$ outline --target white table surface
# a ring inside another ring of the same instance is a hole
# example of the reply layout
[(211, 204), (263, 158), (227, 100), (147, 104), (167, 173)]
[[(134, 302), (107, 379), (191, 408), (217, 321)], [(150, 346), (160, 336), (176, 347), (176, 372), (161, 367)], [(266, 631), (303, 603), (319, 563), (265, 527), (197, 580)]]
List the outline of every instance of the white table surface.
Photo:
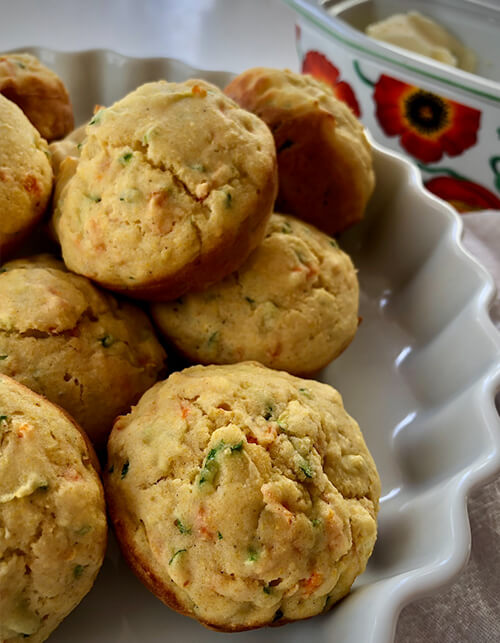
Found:
[[(297, 71), (298, 61), (295, 50), (293, 12), (278, 0), (118, 0), (0, 0), (0, 50), (29, 46), (43, 46), (62, 51), (74, 51), (97, 48), (111, 49), (127, 55), (143, 57), (166, 56), (179, 58), (197, 67), (238, 72), (253, 66), (287, 67)], [(457, 612), (456, 598), (470, 591), (470, 578), (474, 570), (475, 558), (482, 554), (473, 548), (472, 560), (462, 577), (450, 588), (429, 599), (412, 604), (403, 611), (396, 633), (396, 643), (475, 641), (479, 643), (496, 639), (477, 638), (472, 632), (481, 632), (480, 624), (474, 624), (474, 607), (461, 604), (460, 620), (471, 625), (469, 637), (466, 626), (461, 637), (457, 638), (456, 618)], [(487, 488), (476, 493), (494, 493)]]

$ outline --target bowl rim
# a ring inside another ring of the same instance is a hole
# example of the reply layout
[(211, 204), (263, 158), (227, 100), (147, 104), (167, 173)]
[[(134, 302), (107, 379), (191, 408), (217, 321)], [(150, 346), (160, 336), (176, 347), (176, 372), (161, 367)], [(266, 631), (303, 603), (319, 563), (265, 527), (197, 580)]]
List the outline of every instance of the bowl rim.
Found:
[(440, 83), (446, 87), (449, 91), (458, 90), (472, 95), (477, 99), (490, 102), (496, 106), (500, 106), (500, 83), (444, 64), (416, 53), (410, 53), (399, 47), (386, 43), (381, 43), (367, 36), (344, 21), (329, 13), (315, 0), (282, 0), (290, 7), (309, 22), (342, 45), (353, 49), (362, 54), (392, 67), (397, 67), (406, 72), (411, 72), (428, 80)]

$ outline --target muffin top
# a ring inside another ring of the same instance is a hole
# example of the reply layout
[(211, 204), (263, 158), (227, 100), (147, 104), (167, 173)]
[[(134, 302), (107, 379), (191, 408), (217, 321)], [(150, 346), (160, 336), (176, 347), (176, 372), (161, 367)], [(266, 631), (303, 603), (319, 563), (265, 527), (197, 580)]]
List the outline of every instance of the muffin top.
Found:
[(214, 628), (229, 631), (268, 625), (275, 619), (293, 620), (314, 615), (326, 609), (348, 592), (355, 577), (363, 570), (374, 545), (380, 486), (377, 471), (356, 422), (345, 412), (340, 395), (332, 387), (265, 368), (255, 362), (226, 366), (196, 366), (174, 374), (148, 391), (129, 415), (116, 420), (108, 445), (109, 467), (105, 482), (110, 512), (125, 554), (142, 577), (166, 603)]
[(116, 416), (126, 411), (146, 389), (154, 383), (163, 365), (165, 355), (144, 312), (131, 304), (118, 301), (110, 295), (102, 292), (86, 279), (66, 271), (62, 263), (48, 254), (9, 262), (3, 265), (0, 275), (0, 371), (13, 377), (62, 406), (75, 417), (97, 446), (102, 446)]
[(43, 138), (49, 141), (63, 137), (73, 129), (74, 124), (73, 111), (68, 93), (62, 81), (56, 73), (41, 63), (35, 56), (26, 53), (0, 54), (0, 93), (18, 105)]
[(258, 361), (270, 367), (301, 375), (312, 373), (326, 365), (348, 345), (357, 330), (359, 289), (356, 273), (349, 256), (339, 249), (337, 242), (315, 228), (290, 216), (273, 214), (264, 240), (250, 256), (240, 269), (206, 290), (187, 294), (178, 300), (153, 305), (152, 312), (159, 328), (179, 350), (193, 360), (202, 363), (233, 363), (250, 359)]
[(48, 146), (20, 109), (11, 101), (0, 95), (0, 254), (14, 246), (22, 236), (42, 215), (49, 199), (52, 187), (52, 171), (48, 156)]
[(224, 91), (239, 104), (264, 120), (273, 133), (277, 150), (279, 171), (279, 191), (275, 209), (295, 215), (315, 225), (329, 234), (337, 234), (361, 219), (375, 183), (371, 150), (362, 125), (347, 105), (335, 97), (329, 86), (311, 76), (284, 70), (265, 68), (252, 68), (235, 77)]
[[(235, 78), (224, 90), (227, 95), (234, 98), (237, 102), (261, 117), (273, 130), (280, 125), (284, 117), (284, 112), (288, 113), (290, 117), (322, 109), (327, 111), (335, 116), (336, 126), (343, 130), (351, 131), (353, 135), (363, 137), (363, 126), (346, 104), (335, 97), (326, 84), (310, 75), (279, 69), (258, 67), (247, 70)], [(368, 150), (369, 145), (365, 143)]]
[(156, 82), (143, 85), (109, 108), (98, 111), (88, 126), (76, 173), (61, 193), (55, 215), (55, 225), (67, 267), (99, 282), (107, 287), (139, 296), (172, 298), (185, 291), (219, 279), (239, 265), (262, 238), (276, 192), (276, 163), (273, 139), (265, 124), (239, 107), (214, 86), (201, 80), (189, 80), (183, 83)]
[(94, 465), (98, 467), (95, 455), (77, 425), (59, 408), (5, 375), (0, 375), (0, 628), (0, 640), (16, 643), (28, 638), (35, 643), (43, 641), (90, 589), (103, 560), (107, 529), (103, 492)]

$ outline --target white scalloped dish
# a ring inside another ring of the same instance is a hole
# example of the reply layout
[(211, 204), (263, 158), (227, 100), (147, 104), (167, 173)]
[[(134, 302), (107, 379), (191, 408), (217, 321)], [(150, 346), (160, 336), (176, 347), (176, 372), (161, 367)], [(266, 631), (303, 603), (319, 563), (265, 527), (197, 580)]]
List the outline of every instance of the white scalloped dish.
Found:
[[(204, 643), (234, 636), (240, 643), (290, 641), (361, 643), (387, 643), (392, 640), (398, 613), (404, 604), (451, 581), (460, 571), (466, 561), (471, 542), (465, 501), (472, 488), (500, 469), (500, 423), (494, 405), (494, 394), (500, 387), (500, 338), (486, 312), (495, 288), (486, 272), (464, 251), (460, 243), (462, 224), (452, 209), (423, 190), (418, 171), (400, 157), (374, 144), (377, 185), (364, 222), (344, 235), (339, 243), (351, 254), (360, 274), (362, 323), (354, 341), (344, 354), (322, 373), (322, 378), (341, 391), (347, 410), (358, 420), (378, 467), (383, 487), (378, 542), (366, 572), (358, 579), (351, 594), (329, 613), (300, 623), (231, 635), (217, 634), (168, 609), (139, 583), (125, 564), (113, 541), (94, 589), (49, 639), (54, 643), (151, 643), (163, 640)], [(195, 70), (179, 62), (166, 59), (133, 59), (105, 51), (62, 53), (30, 49), (64, 78), (74, 103), (77, 124), (90, 117), (94, 104), (109, 104), (143, 82), (159, 79), (180, 80), (190, 77), (203, 77), (222, 86), (231, 78), (227, 73)]]

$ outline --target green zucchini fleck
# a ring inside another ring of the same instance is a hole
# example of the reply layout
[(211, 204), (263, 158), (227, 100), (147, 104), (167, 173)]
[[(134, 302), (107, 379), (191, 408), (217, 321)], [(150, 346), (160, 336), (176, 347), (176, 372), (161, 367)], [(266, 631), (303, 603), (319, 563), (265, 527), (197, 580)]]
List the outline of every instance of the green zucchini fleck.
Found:
[(191, 528), (184, 525), (180, 520), (181, 519), (175, 519), (174, 524), (179, 530), (181, 534), (183, 534), (187, 535), (191, 534)]
[(333, 238), (330, 238), (329, 243), (330, 241), (330, 245), (337, 249), (340, 249), (338, 242)]
[(309, 462), (307, 460), (303, 459), (303, 461), (299, 468), (304, 474), (309, 479), (313, 477), (314, 473)]
[(127, 152), (118, 158), (118, 162), (122, 165), (124, 166), (126, 165), (132, 160), (133, 154), (132, 152)]
[(212, 333), (207, 340), (207, 347), (210, 347), (215, 344), (218, 340), (219, 335), (219, 331), (216, 331)]
[(232, 204), (232, 194), (228, 192), (226, 192), (225, 205), (226, 208), (231, 208)]
[(2, 354), (4, 355), (0, 355), (0, 361), (2, 361), (6, 359), (7, 359), (8, 355), (6, 354)]
[(86, 195), (88, 199), (95, 203), (97, 203), (101, 202), (102, 198), (100, 196), (96, 195)]
[(217, 532), (218, 538), (220, 541), (221, 539), (222, 541), (223, 537), (220, 531)]
[(121, 479), (124, 479), (128, 473), (130, 464), (128, 459), (123, 465), (121, 471)]
[(263, 591), (264, 593), (269, 595), (270, 593), (271, 595), (271, 588), (268, 586), (263, 586)]
[(322, 524), (322, 520), (319, 518), (313, 518), (311, 521), (313, 527), (317, 527), (321, 525)]
[(7, 423), (8, 419), (9, 419), (7, 415), (0, 415), (0, 423)]
[(273, 416), (274, 410), (275, 410), (273, 404), (269, 403), (266, 408), (265, 412), (264, 412), (263, 416), (265, 420), (271, 420)]
[(260, 553), (253, 547), (249, 547), (247, 550), (247, 562), (250, 563), (256, 562), (259, 558), (260, 557)]
[(284, 221), (281, 230), (281, 232), (285, 234), (289, 234), (292, 233), (292, 228), (289, 222), (288, 221)]
[(103, 109), (101, 109), (95, 114), (91, 120), (90, 119), (89, 125), (99, 125), (101, 121), (103, 114), (105, 110)]
[(312, 395), (308, 388), (299, 388), (299, 392), (307, 398), (312, 399)]
[(169, 565), (173, 563), (177, 556), (187, 551), (187, 549), (181, 549), (179, 550), (178, 550), (174, 553), (169, 561)]
[(102, 337), (98, 339), (98, 340), (104, 348), (108, 348), (113, 344), (114, 344), (116, 340), (110, 335), (106, 335)]
[(84, 571), (84, 567), (85, 566), (78, 564), (74, 566), (73, 571), (73, 575), (75, 579), (79, 579), (82, 575)]
[(280, 418), (279, 417), (276, 421), (279, 429), (280, 429), (281, 432), (286, 433), (287, 433), (288, 425), (285, 421)]
[(147, 145), (150, 141), (152, 137), (155, 133), (155, 126), (151, 126), (143, 136), (142, 141), (144, 145)]
[(212, 483), (216, 475), (219, 466), (216, 460), (217, 454), (227, 445), (221, 440), (215, 447), (211, 448), (206, 457), (204, 465), (200, 472), (200, 476), (198, 482), (199, 486), (207, 482)]
[(241, 452), (243, 448), (243, 440), (238, 443), (234, 445), (231, 445), (230, 448), (231, 453)]
[(79, 536), (84, 536), (92, 530), (92, 527), (89, 525), (84, 525), (74, 532)]

